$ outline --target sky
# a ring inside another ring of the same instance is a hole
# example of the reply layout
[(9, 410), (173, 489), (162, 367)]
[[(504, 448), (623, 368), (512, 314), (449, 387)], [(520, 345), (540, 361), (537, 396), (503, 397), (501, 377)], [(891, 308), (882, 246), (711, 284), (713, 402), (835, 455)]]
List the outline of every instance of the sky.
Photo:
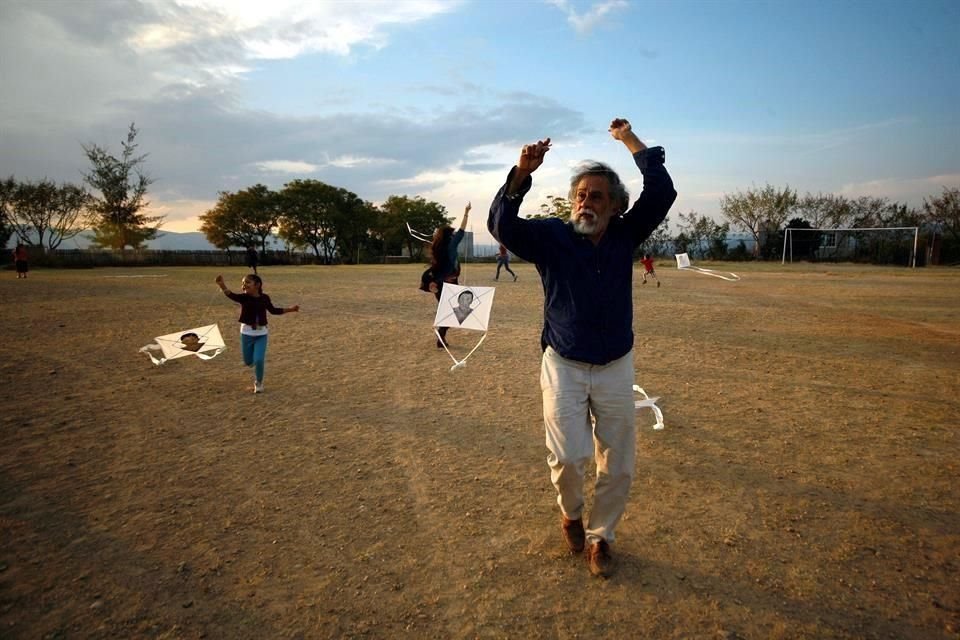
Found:
[(625, 117), (646, 145), (662, 145), (679, 195), (669, 217), (676, 231), (680, 213), (694, 212), (720, 221), (721, 197), (768, 184), (814, 193), (886, 197), (915, 207), (960, 182), (960, 1), (844, 1), (530, 0), (299, 1), (277, 0), (0, 0), (0, 177), (79, 183), (89, 166), (82, 145), (97, 144), (119, 154), (130, 123), (135, 123), (150, 185), (150, 215), (165, 215), (164, 231), (194, 231), (222, 192), (234, 192), (259, 183), (278, 190), (293, 179), (314, 179), (348, 189), (376, 205), (393, 195), (419, 196), (442, 204), (458, 220), (467, 201), (474, 205), (469, 229), (484, 243), (486, 211), (523, 145), (549, 136), (554, 142), (520, 211), (534, 214), (549, 195), (566, 195), (571, 168), (584, 159), (602, 160), (617, 169), (635, 196), (643, 182), (626, 149), (606, 132), (612, 118)]

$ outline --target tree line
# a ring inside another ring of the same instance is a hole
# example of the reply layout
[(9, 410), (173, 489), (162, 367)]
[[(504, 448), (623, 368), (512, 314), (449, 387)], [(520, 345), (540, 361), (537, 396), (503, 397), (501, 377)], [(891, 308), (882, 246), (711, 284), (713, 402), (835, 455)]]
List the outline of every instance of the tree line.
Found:
[[(386, 256), (408, 254), (414, 261), (423, 259), (424, 245), (410, 236), (407, 225), (426, 233), (451, 221), (444, 206), (417, 196), (392, 195), (378, 207), (345, 188), (310, 179), (295, 179), (275, 191), (260, 183), (235, 192), (220, 192), (215, 206), (201, 215), (201, 229), (210, 243), (221, 249), (255, 246), (266, 252), (269, 240), (278, 236), (291, 249), (312, 253), (318, 262), (378, 262)], [(637, 251), (657, 256), (682, 251), (697, 259), (779, 259), (785, 229), (900, 227), (922, 227), (928, 236), (939, 236), (942, 262), (960, 262), (960, 189), (943, 187), (942, 194), (925, 198), (920, 209), (879, 197), (848, 198), (838, 194), (801, 194), (787, 186), (782, 188), (766, 185), (724, 195), (720, 202), (722, 223), (693, 211), (678, 214), (678, 231), (671, 233), (669, 217)], [(12, 176), (0, 181), (0, 241), (6, 243), (12, 234), (22, 243), (50, 250), (90, 228), (94, 247), (115, 249), (140, 248), (159, 233), (164, 217), (147, 215), (147, 191), (153, 180), (143, 171), (147, 154), (137, 154), (136, 127), (131, 123), (119, 157), (97, 144), (81, 145), (91, 168), (83, 174), (83, 185), (56, 184), (48, 179), (19, 181)], [(571, 209), (566, 196), (548, 196), (533, 218), (553, 216), (569, 220)], [(799, 254), (808, 256), (820, 239), (813, 233), (800, 241)], [(744, 233), (752, 241), (729, 248), (727, 240), (731, 230)]]
[(351, 263), (378, 261), (389, 255), (400, 255), (404, 250), (415, 260), (422, 260), (424, 245), (410, 236), (406, 225), (431, 232), (434, 228), (451, 223), (444, 206), (421, 197), (391, 196), (378, 207), (346, 189), (330, 185), (318, 180), (298, 179), (285, 184), (281, 190), (274, 191), (261, 184), (234, 192), (221, 192), (215, 206), (201, 216), (201, 230), (211, 244), (222, 249), (237, 246), (255, 246), (266, 252), (268, 240), (276, 235), (292, 249), (311, 251), (318, 262), (329, 264), (334, 262)]

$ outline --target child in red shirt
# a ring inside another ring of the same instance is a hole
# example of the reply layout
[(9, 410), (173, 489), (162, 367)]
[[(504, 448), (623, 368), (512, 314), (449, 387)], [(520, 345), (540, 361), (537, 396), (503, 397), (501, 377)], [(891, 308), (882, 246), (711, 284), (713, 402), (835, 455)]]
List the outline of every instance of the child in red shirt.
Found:
[(660, 287), (660, 282), (655, 273), (653, 260), (649, 254), (645, 254), (643, 258), (639, 261), (644, 265), (645, 269), (642, 279), (642, 284), (646, 284), (647, 280), (647, 275), (650, 275), (657, 283), (657, 287)]

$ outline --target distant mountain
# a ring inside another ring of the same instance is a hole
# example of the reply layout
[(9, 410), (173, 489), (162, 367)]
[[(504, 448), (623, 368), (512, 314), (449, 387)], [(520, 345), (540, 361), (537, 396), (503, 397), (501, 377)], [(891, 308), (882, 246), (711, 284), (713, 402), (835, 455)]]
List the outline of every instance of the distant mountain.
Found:
[(202, 232), (187, 232), (179, 233), (175, 232), (161, 231), (157, 238), (147, 243), (147, 248), (157, 250), (217, 250), (217, 248), (208, 242), (205, 236)]
[[(185, 232), (181, 233), (161, 230), (157, 238), (146, 243), (146, 248), (156, 250), (214, 251), (218, 249), (207, 241), (205, 235), (201, 232)], [(58, 249), (62, 250), (83, 249), (90, 248), (92, 232), (81, 232), (80, 234), (61, 243)], [(15, 248), (17, 241), (16, 236), (12, 236), (8, 242), (8, 248)], [(236, 250), (243, 250), (237, 246)]]

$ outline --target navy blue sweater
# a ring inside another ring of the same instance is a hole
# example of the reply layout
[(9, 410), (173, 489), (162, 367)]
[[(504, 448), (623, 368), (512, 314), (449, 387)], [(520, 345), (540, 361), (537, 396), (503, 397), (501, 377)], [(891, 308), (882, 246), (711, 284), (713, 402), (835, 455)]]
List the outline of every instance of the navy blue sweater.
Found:
[(494, 237), (519, 257), (535, 264), (541, 277), (544, 290), (544, 323), (541, 339), (542, 349), (551, 346), (562, 357), (591, 364), (606, 364), (627, 354), (633, 347), (632, 301), (633, 252), (665, 218), (677, 195), (671, 178), (663, 165), (663, 149), (657, 146), (634, 154), (634, 159), (643, 176), (643, 191), (632, 207), (622, 216), (612, 218), (599, 243), (595, 246), (589, 238), (574, 231), (571, 224), (556, 218), (529, 220), (518, 217), (522, 199), (533, 183), (528, 176), (518, 193), (511, 197), (505, 195), (515, 167), (491, 204), (487, 227)]

